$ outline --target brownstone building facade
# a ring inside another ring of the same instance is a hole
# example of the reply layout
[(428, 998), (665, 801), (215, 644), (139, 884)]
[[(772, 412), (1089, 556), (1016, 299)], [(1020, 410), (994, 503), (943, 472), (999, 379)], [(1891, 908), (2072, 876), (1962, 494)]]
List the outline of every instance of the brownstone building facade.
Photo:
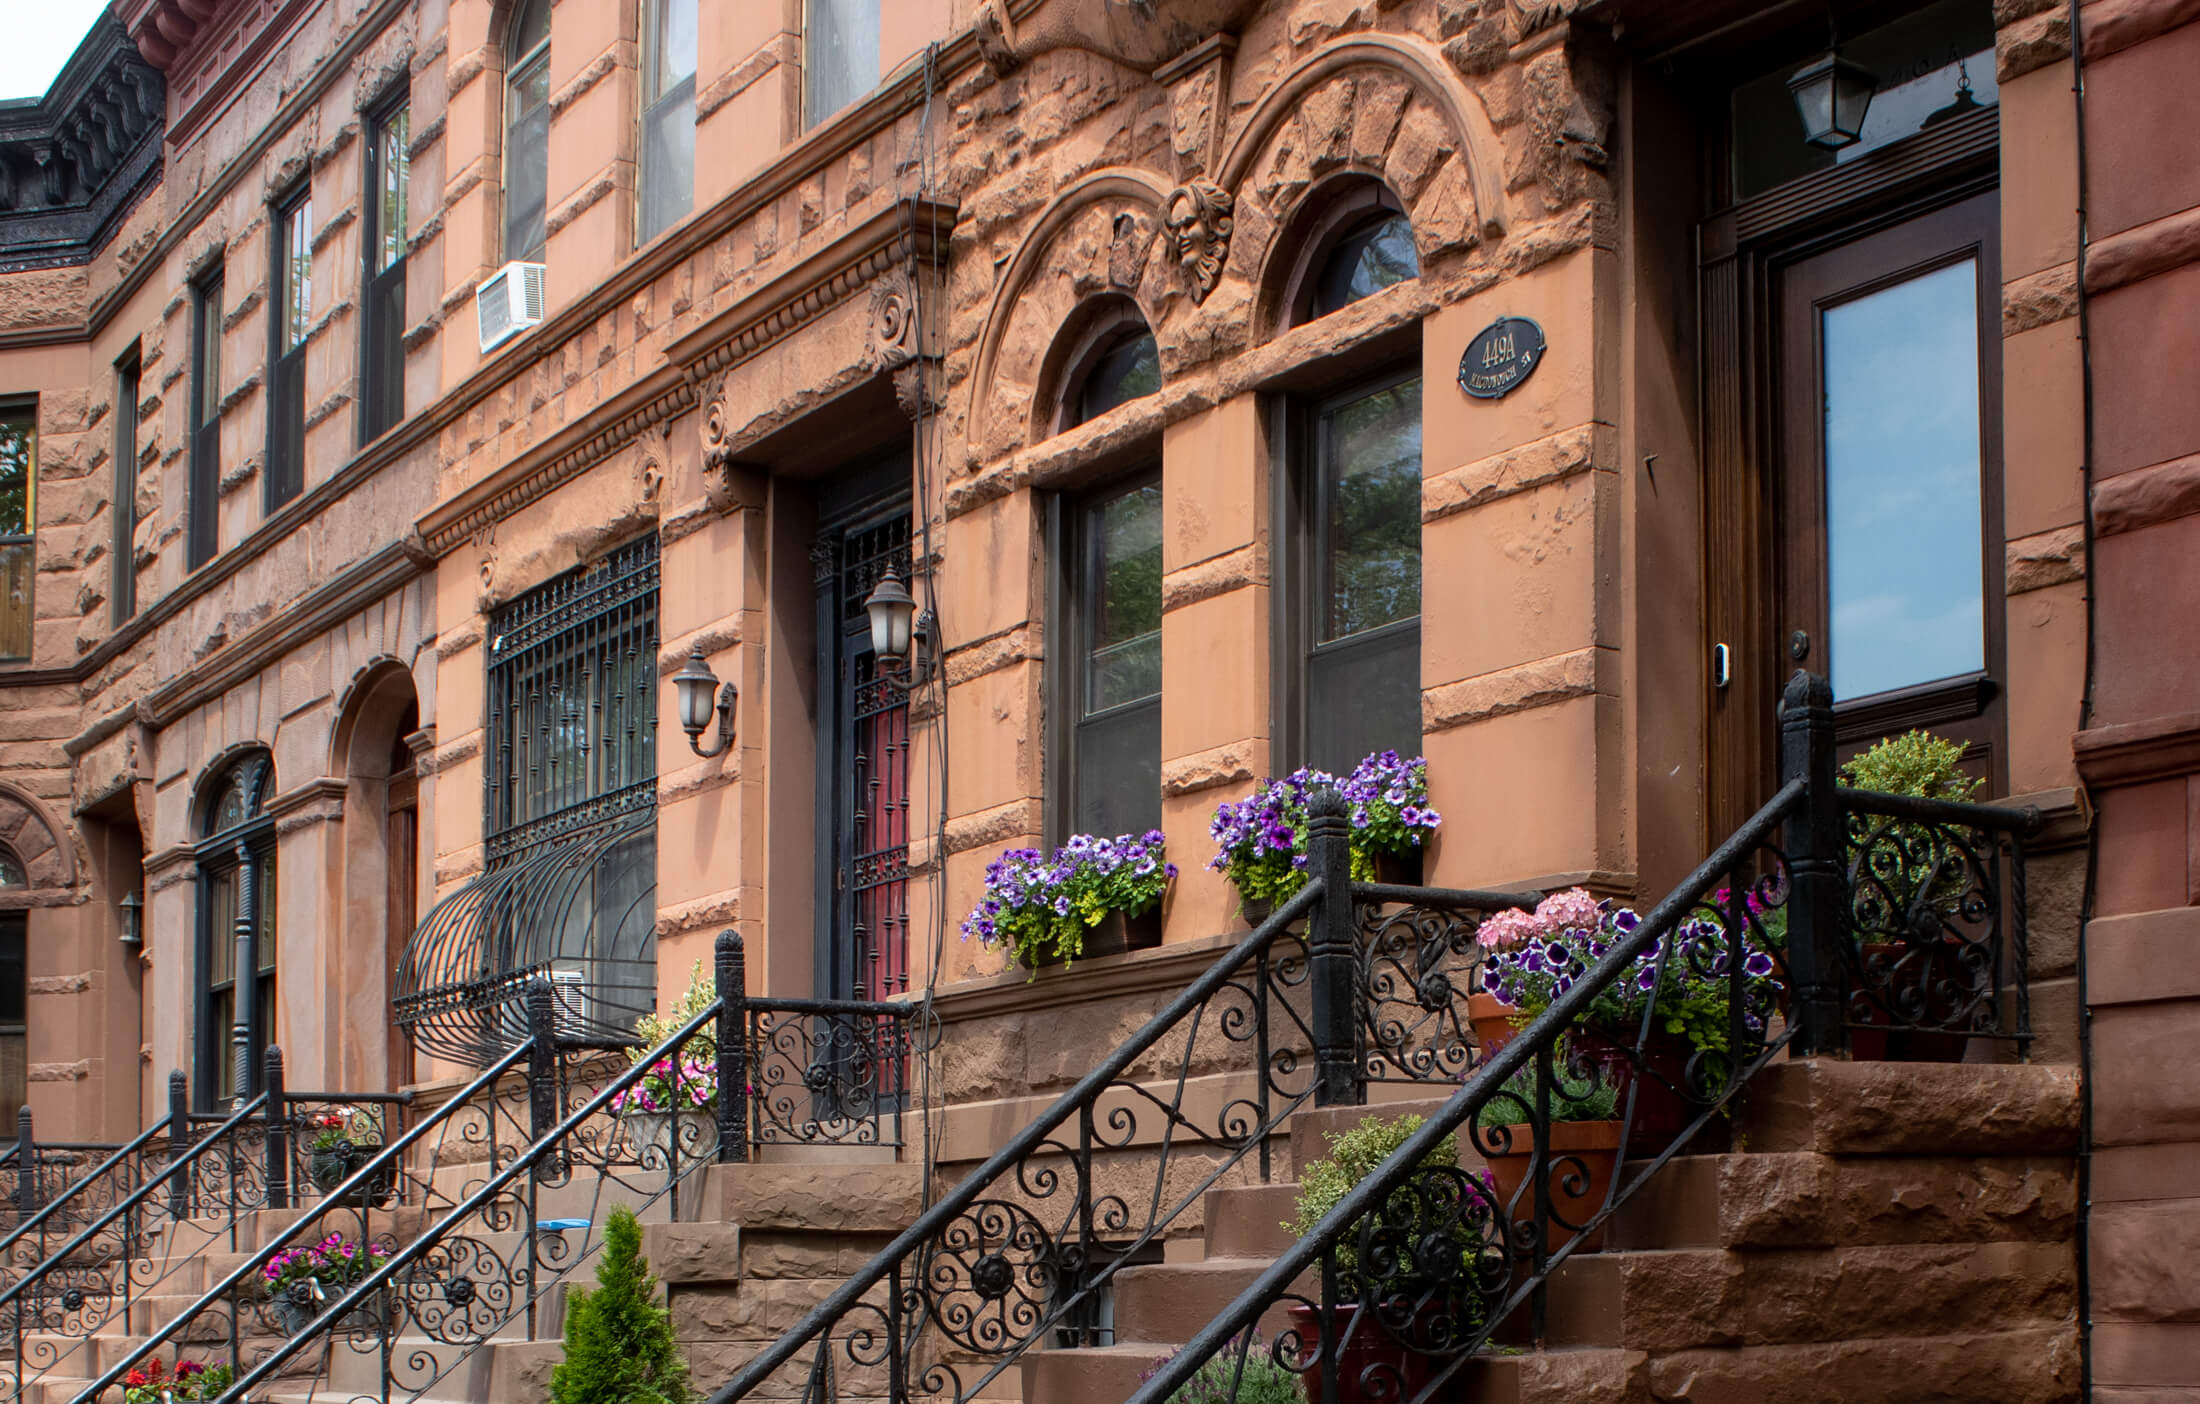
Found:
[[(924, 1075), (936, 1161), (975, 1162), (1247, 927), (1207, 837), (1214, 808), (1267, 776), (1392, 748), (1425, 755), (1440, 828), (1425, 875), (1452, 888), (1589, 888), (1651, 901), (1776, 788), (1778, 690), (1798, 665), (1831, 676), (1844, 749), (1920, 725), (1965, 740), (1988, 795), (2046, 816), (2032, 853), (2031, 1062), (2084, 1065), (2091, 1106), (2091, 1276), (2062, 1329), (2104, 1399), (2200, 1386), (2191, 1166), (2200, 1095), (2181, 1048), (2200, 994), (2192, 556), (2194, 200), (2192, 7), (2160, 0), (1774, 4), (1477, 0), (118, 0), (48, 95), (0, 118), (0, 982), (0, 1077), (47, 1137), (117, 1141), (158, 1116), (173, 1069), (205, 1109), (252, 1091), (275, 1045), (295, 1087), (446, 1088), (508, 1033), (507, 1000), (534, 974), (572, 981), (560, 1015), (604, 1034), (677, 997), (721, 928), (743, 933), (755, 993), (925, 1001), (942, 1030)], [(1027, 976), (957, 930), (1002, 849), (1151, 828), (1179, 866), (1157, 948)], [(909, 671), (881, 665), (863, 605), (891, 570), (922, 611)], [(674, 677), (692, 657), (733, 688), (728, 742), (675, 725)], [(1823, 57), (1870, 80), (1860, 119), (1800, 77)], [(1507, 387), (1476, 378), (1506, 317), (1527, 374)]]

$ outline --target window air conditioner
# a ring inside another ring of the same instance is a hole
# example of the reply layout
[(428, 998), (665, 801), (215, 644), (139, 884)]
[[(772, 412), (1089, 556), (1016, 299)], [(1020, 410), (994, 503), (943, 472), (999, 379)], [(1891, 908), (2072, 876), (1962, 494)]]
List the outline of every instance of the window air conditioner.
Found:
[(481, 351), (486, 353), (543, 320), (545, 264), (512, 262), (498, 269), (476, 291), (477, 318)]

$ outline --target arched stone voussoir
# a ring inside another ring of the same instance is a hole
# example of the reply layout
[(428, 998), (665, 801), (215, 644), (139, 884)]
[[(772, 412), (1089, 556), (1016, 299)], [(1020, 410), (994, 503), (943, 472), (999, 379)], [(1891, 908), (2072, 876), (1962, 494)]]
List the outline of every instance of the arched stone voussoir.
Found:
[(79, 879), (80, 869), (69, 831), (37, 795), (11, 782), (0, 781), (0, 829), (24, 867), (26, 883), (30, 889), (60, 890), (74, 888)]
[(1183, 302), (1164, 224), (1169, 187), (1153, 174), (1134, 168), (1112, 168), (1088, 174), (1063, 189), (1039, 214), (1012, 255), (998, 285), (980, 336), (972, 382), (970, 441), (977, 460), (995, 459), (1025, 445), (1044, 416), (1041, 407), (1059, 388), (1042, 383), (1049, 352), (1085, 304), (1104, 297), (1129, 298), (1158, 335)]
[(1257, 102), (1235, 135), (1220, 167), (1220, 183), (1238, 197), (1238, 246), (1231, 249), (1230, 268), (1249, 277), (1270, 258), (1273, 231), (1286, 226), (1308, 188), (1332, 172), (1350, 169), (1381, 179), (1407, 206), (1423, 255), (1500, 238), (1507, 227), (1503, 146), (1479, 99), (1464, 86), (1437, 50), (1402, 35), (1360, 34), (1331, 44), (1299, 62)]

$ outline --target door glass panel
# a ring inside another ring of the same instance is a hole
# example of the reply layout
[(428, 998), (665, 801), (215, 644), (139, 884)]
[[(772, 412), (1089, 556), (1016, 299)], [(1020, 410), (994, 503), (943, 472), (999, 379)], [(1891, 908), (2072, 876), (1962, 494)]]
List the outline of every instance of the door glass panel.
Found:
[(1969, 259), (1824, 310), (1822, 317), (1827, 574), (1832, 636), (1830, 666), (1836, 698), (1849, 699), (1981, 670), (1985, 662), (1976, 268)]

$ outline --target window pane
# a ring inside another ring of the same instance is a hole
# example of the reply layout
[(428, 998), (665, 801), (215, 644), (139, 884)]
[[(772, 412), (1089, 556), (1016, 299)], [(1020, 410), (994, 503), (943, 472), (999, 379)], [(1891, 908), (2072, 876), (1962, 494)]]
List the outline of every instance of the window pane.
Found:
[(879, 0), (808, 0), (804, 49), (806, 122), (814, 125), (870, 91), (879, 82)]
[(687, 213), (692, 203), (694, 146), (693, 85), (690, 76), (669, 96), (645, 112), (643, 123), (643, 167), (641, 175), (641, 241), (647, 243)]
[(218, 1099), (227, 1100), (237, 1094), (232, 1038), (235, 1015), (234, 988), (228, 987), (214, 993), (208, 1001), (208, 1025), (200, 1032), (208, 1050), (207, 1055), (214, 1069)]
[(138, 451), (137, 416), (141, 385), (140, 368), (133, 351), (131, 359), (117, 369), (115, 416), (112, 571), (113, 618), (117, 624), (133, 616), (135, 604), (134, 536), (136, 525), (137, 455)]
[(1976, 266), (1967, 260), (1823, 312), (1827, 550), (1832, 682), (1837, 698), (1853, 698), (1979, 670), (1985, 665)]
[(375, 241), (371, 253), (371, 272), (381, 273), (405, 255), (409, 194), (409, 107), (400, 107), (385, 121), (380, 130), (377, 152), (378, 180)]
[(25, 1017), (27, 984), (26, 975), (26, 940), (27, 920), (18, 912), (0, 920), (0, 1026), (21, 1027)]
[(1315, 530), (1322, 592), (1317, 599), (1317, 641), (1336, 639), (1416, 616), (1419, 612), (1421, 448), (1420, 382), (1414, 379), (1325, 413), (1321, 427), (1322, 472)]
[(275, 968), (277, 947), (276, 932), (277, 894), (276, 865), (272, 854), (263, 854), (256, 860), (254, 902), (255, 933), (254, 938), (257, 969), (266, 984), (272, 985), (272, 974)]
[(1135, 706), (1124, 707), (1078, 725), (1073, 743), (1076, 747), (1075, 790), (1069, 820), (1075, 831), (1106, 836), (1144, 832), (1160, 825), (1160, 705), (1157, 698)]
[(1347, 772), (1366, 756), (1391, 748), (1409, 756), (1420, 749), (1420, 655), (1418, 626), (1408, 623), (1317, 648), (1307, 662), (1307, 714), (1308, 764), (1337, 773)]
[(221, 281), (217, 279), (205, 285), (201, 292), (198, 327), (197, 413), (194, 422), (198, 425), (212, 424), (218, 418), (220, 399), (221, 331), (223, 292)]
[(1141, 332), (1127, 337), (1103, 355), (1093, 365), (1081, 387), (1075, 423), (1083, 423), (1128, 401), (1158, 392), (1162, 383), (1157, 344), (1150, 332)]
[(654, 7), (650, 74), (644, 101), (652, 102), (663, 97), (684, 80), (692, 78), (696, 70), (697, 38), (697, 0), (658, 0)]
[(1312, 312), (1318, 318), (1395, 284), (1418, 276), (1418, 262), (1410, 221), (1400, 213), (1369, 222), (1342, 238), (1326, 259), (1315, 290)]
[(278, 331), (281, 350), (286, 353), (304, 344), (311, 317), (312, 291), (311, 268), (312, 207), (309, 196), (285, 211), (282, 222), (283, 254), (280, 321)]
[(33, 641), (33, 596), (34, 548), (30, 543), (18, 542), (0, 545), (0, 658), (23, 659), (31, 656)]
[(0, 537), (26, 536), (32, 533), (35, 448), (35, 422), (32, 414), (26, 410), (0, 417)]
[(505, 257), (515, 260), (535, 261), (546, 239), (545, 225), (549, 112), (547, 103), (548, 57), (544, 52), (511, 75), (507, 100), (508, 121), (505, 158)]
[(228, 986), (234, 979), (236, 972), (235, 947), (235, 925), (237, 914), (237, 871), (233, 866), (208, 875), (207, 984), (211, 988)]
[(26, 875), (20, 860), (10, 851), (0, 848), (0, 887), (21, 887), (27, 885)]
[(1160, 485), (1153, 482), (1123, 493), (1087, 509), (1086, 530), (1091, 573), (1087, 583), (1085, 628), (1089, 652), (1086, 667), (1085, 709), (1088, 714), (1160, 693), (1161, 649), (1162, 498)]

